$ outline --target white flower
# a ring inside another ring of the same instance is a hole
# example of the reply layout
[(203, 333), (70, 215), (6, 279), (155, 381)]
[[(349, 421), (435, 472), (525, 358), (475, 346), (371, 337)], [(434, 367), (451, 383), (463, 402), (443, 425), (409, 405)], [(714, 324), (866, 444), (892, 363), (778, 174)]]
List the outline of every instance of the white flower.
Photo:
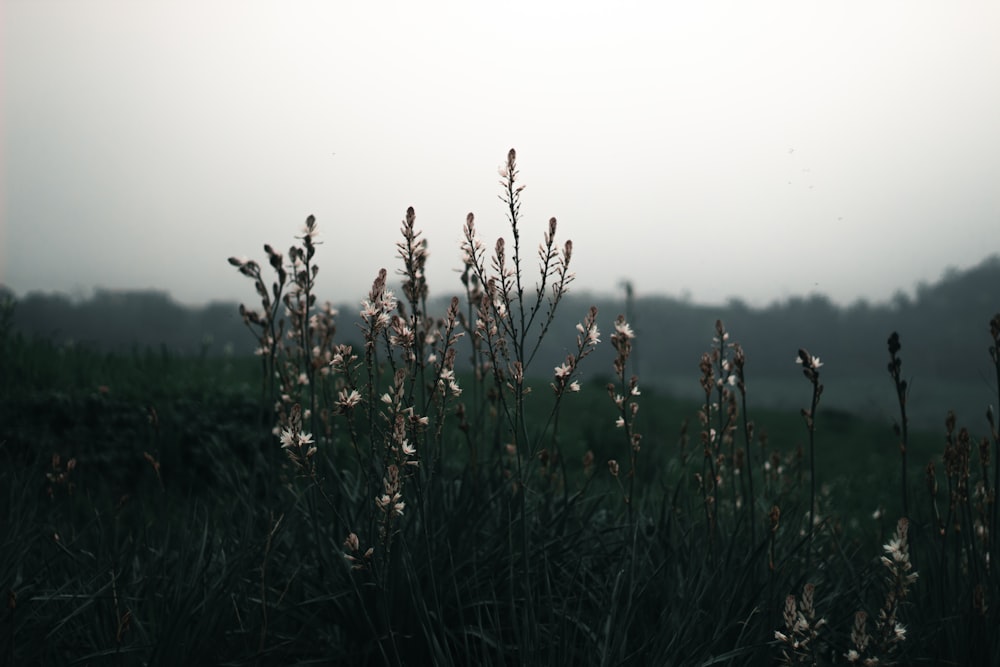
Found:
[(312, 434), (304, 433), (297, 433), (287, 428), (281, 430), (280, 441), (283, 449), (300, 448), (314, 444), (313, 438)]
[(339, 391), (337, 404), (344, 409), (351, 409), (360, 403), (362, 399), (360, 393), (356, 390), (351, 390), (349, 393), (346, 388)]
[[(892, 538), (889, 543), (883, 546), (883, 549), (892, 557), (892, 561), (899, 563), (908, 560), (906, 554), (903, 553), (903, 545), (901, 540), (897, 538)], [(883, 557), (883, 563), (890, 564), (887, 558)]]
[(380, 299), (380, 306), (383, 311), (390, 312), (396, 309), (398, 301), (394, 295), (393, 290), (385, 289)]
[(615, 423), (616, 427), (621, 428), (624, 426), (625, 422), (623, 417), (618, 417)]
[(598, 327), (595, 324), (586, 329), (584, 327), (580, 322), (576, 326), (579, 333), (585, 335), (584, 344), (589, 345), (595, 345), (600, 342), (599, 335), (600, 335)]
[(619, 334), (627, 339), (634, 339), (635, 335), (630, 325), (625, 321), (617, 321), (615, 325), (616, 330)]
[(569, 392), (579, 392), (580, 390), (580, 385), (578, 381), (574, 380), (575, 381), (572, 381), (568, 387)]
[[(817, 369), (823, 366), (823, 364), (818, 356), (811, 356), (810, 360), (810, 364), (812, 368)], [(803, 361), (801, 357), (796, 357), (795, 363), (802, 365)]]

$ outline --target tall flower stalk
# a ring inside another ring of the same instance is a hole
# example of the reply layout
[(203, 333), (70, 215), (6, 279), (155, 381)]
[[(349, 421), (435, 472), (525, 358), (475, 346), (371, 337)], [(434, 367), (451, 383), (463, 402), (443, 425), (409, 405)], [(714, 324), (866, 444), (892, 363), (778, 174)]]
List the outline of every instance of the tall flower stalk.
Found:
[(815, 522), (816, 500), (815, 434), (815, 420), (816, 410), (824, 387), (819, 380), (819, 369), (823, 365), (819, 357), (812, 356), (804, 349), (799, 349), (795, 362), (802, 366), (803, 373), (812, 386), (812, 394), (810, 408), (802, 410), (809, 436), (810, 482), (810, 498), (808, 528), (808, 540), (806, 556), (806, 571), (809, 571)]
[(895, 434), (900, 438), (899, 447), (901, 458), (901, 477), (903, 514), (904, 518), (909, 516), (909, 494), (907, 478), (908, 422), (906, 409), (908, 393), (908, 382), (901, 377), (902, 360), (897, 356), (901, 346), (898, 332), (892, 332), (887, 342), (890, 359), (888, 366), (888, 370), (893, 381), (900, 410), (900, 423), (894, 426)]

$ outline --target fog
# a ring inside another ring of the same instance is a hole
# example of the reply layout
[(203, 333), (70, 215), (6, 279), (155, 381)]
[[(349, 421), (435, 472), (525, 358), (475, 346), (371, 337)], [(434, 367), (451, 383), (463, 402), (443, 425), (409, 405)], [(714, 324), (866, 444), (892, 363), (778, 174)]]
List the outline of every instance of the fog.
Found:
[(164, 288), (184, 304), (252, 297), (250, 286), (225, 260), (232, 255), (260, 256), (263, 242), (287, 247), (309, 213), (317, 216), (321, 232), (319, 291), (332, 300), (359, 300), (381, 266), (394, 270), (399, 223), (411, 204), (431, 247), (429, 283), (436, 295), (457, 291), (462, 223), (471, 210), (488, 245), (507, 231), (496, 171), (510, 147), (518, 149), (523, 195), (523, 238), (532, 254), (550, 216), (559, 218), (559, 237), (574, 239), (575, 289), (609, 293), (627, 278), (640, 294), (665, 293), (711, 303), (738, 296), (754, 305), (818, 291), (841, 303), (888, 300), (895, 291), (937, 279), (947, 267), (968, 268), (997, 251), (1000, 216), (1000, 4), (984, 2), (917, 2), (491, 3), (163, 2), (7, 0), (2, 7), (3, 125), (0, 282), (22, 294), (36, 289), (86, 295), (94, 288)]

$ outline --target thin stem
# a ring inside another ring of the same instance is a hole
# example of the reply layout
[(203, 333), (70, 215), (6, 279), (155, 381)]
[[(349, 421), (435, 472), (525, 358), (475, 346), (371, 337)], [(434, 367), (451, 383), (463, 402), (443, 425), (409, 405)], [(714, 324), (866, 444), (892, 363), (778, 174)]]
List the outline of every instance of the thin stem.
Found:
[(893, 332), (888, 339), (888, 347), (890, 358), (888, 369), (893, 381), (899, 405), (901, 418), (900, 424), (896, 426), (896, 432), (900, 439), (899, 446), (901, 458), (901, 475), (903, 514), (904, 517), (909, 517), (909, 493), (907, 475), (908, 427), (908, 420), (906, 412), (906, 406), (908, 390), (908, 383), (901, 378), (901, 368), (902, 362), (897, 355), (901, 348), (898, 333)]

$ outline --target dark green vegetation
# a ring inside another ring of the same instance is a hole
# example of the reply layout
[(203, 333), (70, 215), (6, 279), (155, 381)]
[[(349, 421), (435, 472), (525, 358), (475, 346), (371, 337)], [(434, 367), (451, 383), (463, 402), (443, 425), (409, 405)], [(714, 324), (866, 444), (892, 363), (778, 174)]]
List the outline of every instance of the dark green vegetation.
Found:
[[(804, 340), (828, 362), (826, 405), (890, 423), (894, 396), (884, 377), (884, 338), (895, 329), (906, 336), (908, 356), (907, 374), (914, 382), (912, 419), (925, 429), (940, 428), (946, 411), (967, 404), (981, 405), (990, 400), (991, 381), (973, 351), (981, 349), (982, 324), (996, 311), (996, 285), (1000, 285), (1000, 256), (995, 256), (966, 271), (950, 270), (937, 283), (918, 286), (913, 298), (900, 291), (888, 305), (862, 301), (840, 308), (821, 295), (793, 298), (755, 309), (735, 299), (721, 306), (703, 306), (664, 296), (641, 296), (665, 287), (640, 285), (634, 303), (626, 304), (624, 299), (567, 293), (553, 323), (554, 331), (569, 331), (591, 304), (610, 318), (624, 312), (639, 336), (630, 371), (642, 376), (645, 386), (655, 385), (681, 397), (698, 398), (697, 360), (715, 320), (721, 318), (753, 354), (755, 404), (798, 410), (798, 387), (788, 384), (788, 364)], [(256, 345), (240, 319), (235, 303), (215, 303), (199, 308), (184, 308), (163, 293), (99, 291), (88, 300), (75, 301), (60, 295), (28, 294), (19, 299), (15, 330), (29, 337), (39, 336), (63, 345), (76, 344), (126, 355), (150, 347), (185, 356), (249, 355)], [(604, 345), (584, 377), (607, 378), (614, 351)], [(566, 353), (567, 340), (552, 335), (542, 341), (541, 358), (560, 360)], [(451, 294), (461, 294), (461, 285), (447, 286), (430, 302), (433, 312), (445, 312)], [(358, 342), (359, 334), (351, 321), (338, 331), (340, 342)], [(346, 315), (357, 311), (356, 299), (339, 308)], [(464, 354), (456, 361), (460, 368), (468, 364)], [(439, 257), (437, 261), (453, 263), (453, 257)]]
[(635, 305), (643, 330), (609, 313), (579, 309), (562, 325), (571, 247), (555, 245), (555, 221), (543, 241), (538, 274), (529, 281), (520, 249), (515, 155), (510, 152), (504, 185), (514, 239), (490, 257), (476, 241), (474, 219), (465, 226), (464, 298), (434, 311), (422, 276), (427, 255), (409, 210), (398, 249), (404, 279), (397, 297), (377, 278), (360, 314), (346, 313), (339, 330), (355, 332), (353, 348), (344, 347), (331, 314), (314, 300), (314, 220), (285, 256), (268, 247), (266, 266), (234, 259), (233, 265), (255, 283), (258, 302), (242, 311), (261, 356), (179, 356), (160, 350), (116, 354), (17, 335), (0, 312), (0, 585), (7, 594), (0, 627), (0, 662), (7, 664), (746, 664), (803, 663), (994, 664), (1000, 657), (1000, 581), (995, 570), (1000, 453), (994, 415), (984, 416), (1000, 385), (1000, 315), (975, 322), (966, 354), (990, 392), (982, 403), (953, 403), (956, 420), (941, 411), (917, 429), (913, 406), (930, 381), (904, 385), (918, 360), (906, 327), (873, 334), (877, 358), (866, 373), (887, 388), (879, 420), (866, 420), (826, 402), (829, 395), (857, 391), (805, 331), (785, 352), (772, 380), (787, 388), (793, 408), (756, 407), (758, 355), (736, 327), (706, 325), (696, 333), (698, 350), (680, 362), (700, 398), (679, 397), (644, 381), (636, 355), (644, 339), (675, 335)]

